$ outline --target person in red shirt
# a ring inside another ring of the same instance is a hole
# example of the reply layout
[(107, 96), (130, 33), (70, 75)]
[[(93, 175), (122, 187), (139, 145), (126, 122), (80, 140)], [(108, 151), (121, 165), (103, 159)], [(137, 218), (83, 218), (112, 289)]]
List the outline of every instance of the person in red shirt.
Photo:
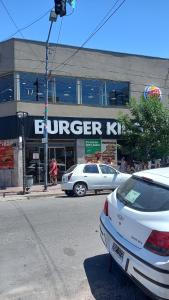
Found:
[(57, 185), (57, 179), (58, 171), (58, 167), (56, 159), (52, 159), (51, 163), (50, 164), (50, 169), (49, 173), (50, 177), (50, 182), (51, 180), (52, 185)]

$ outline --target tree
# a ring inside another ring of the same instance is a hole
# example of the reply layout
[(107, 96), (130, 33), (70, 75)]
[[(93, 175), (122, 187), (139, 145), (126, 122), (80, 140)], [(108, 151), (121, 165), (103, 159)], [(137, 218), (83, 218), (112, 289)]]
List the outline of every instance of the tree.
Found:
[(123, 127), (123, 134), (125, 141), (125, 154), (129, 155), (131, 159), (140, 160), (146, 162), (153, 159), (163, 158), (169, 155), (169, 109), (163, 105), (157, 96), (152, 96), (154, 97), (150, 97), (146, 100), (142, 97), (139, 102), (132, 98), (128, 105), (129, 114), (119, 114), (119, 120)]

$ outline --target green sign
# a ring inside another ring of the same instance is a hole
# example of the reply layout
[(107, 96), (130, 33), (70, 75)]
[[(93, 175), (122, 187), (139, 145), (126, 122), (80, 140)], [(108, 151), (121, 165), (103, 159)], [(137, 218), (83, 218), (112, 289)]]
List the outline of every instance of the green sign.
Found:
[(86, 156), (88, 154), (94, 154), (98, 152), (101, 152), (101, 140), (97, 139), (99, 140), (95, 140), (91, 139), (93, 140), (85, 140), (85, 152)]

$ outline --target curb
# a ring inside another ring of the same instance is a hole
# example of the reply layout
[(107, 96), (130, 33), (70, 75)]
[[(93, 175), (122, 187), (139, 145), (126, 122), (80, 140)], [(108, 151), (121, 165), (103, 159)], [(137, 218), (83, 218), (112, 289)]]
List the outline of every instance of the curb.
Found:
[(65, 192), (56, 193), (52, 193), (48, 194), (50, 193), (40, 192), (42, 193), (34, 194), (18, 195), (9, 195), (4, 197), (0, 196), (0, 202), (10, 201), (21, 200), (27, 200), (37, 198), (41, 198), (45, 197), (43, 198), (50, 197), (56, 197), (54, 198), (60, 197), (66, 194), (63, 193)]

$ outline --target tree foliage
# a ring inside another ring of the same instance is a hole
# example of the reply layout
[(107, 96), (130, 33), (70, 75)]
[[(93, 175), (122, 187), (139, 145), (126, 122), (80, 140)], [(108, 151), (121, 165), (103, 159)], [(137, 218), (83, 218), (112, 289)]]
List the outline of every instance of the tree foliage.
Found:
[(130, 158), (144, 161), (148, 161), (149, 159), (153, 159), (162, 158), (169, 155), (169, 112), (168, 108), (164, 106), (158, 98), (154, 96), (149, 98), (146, 100), (142, 97), (139, 102), (132, 98), (128, 105), (129, 114), (120, 114), (119, 119), (123, 127), (123, 133), (126, 143), (125, 154), (130, 154)]

